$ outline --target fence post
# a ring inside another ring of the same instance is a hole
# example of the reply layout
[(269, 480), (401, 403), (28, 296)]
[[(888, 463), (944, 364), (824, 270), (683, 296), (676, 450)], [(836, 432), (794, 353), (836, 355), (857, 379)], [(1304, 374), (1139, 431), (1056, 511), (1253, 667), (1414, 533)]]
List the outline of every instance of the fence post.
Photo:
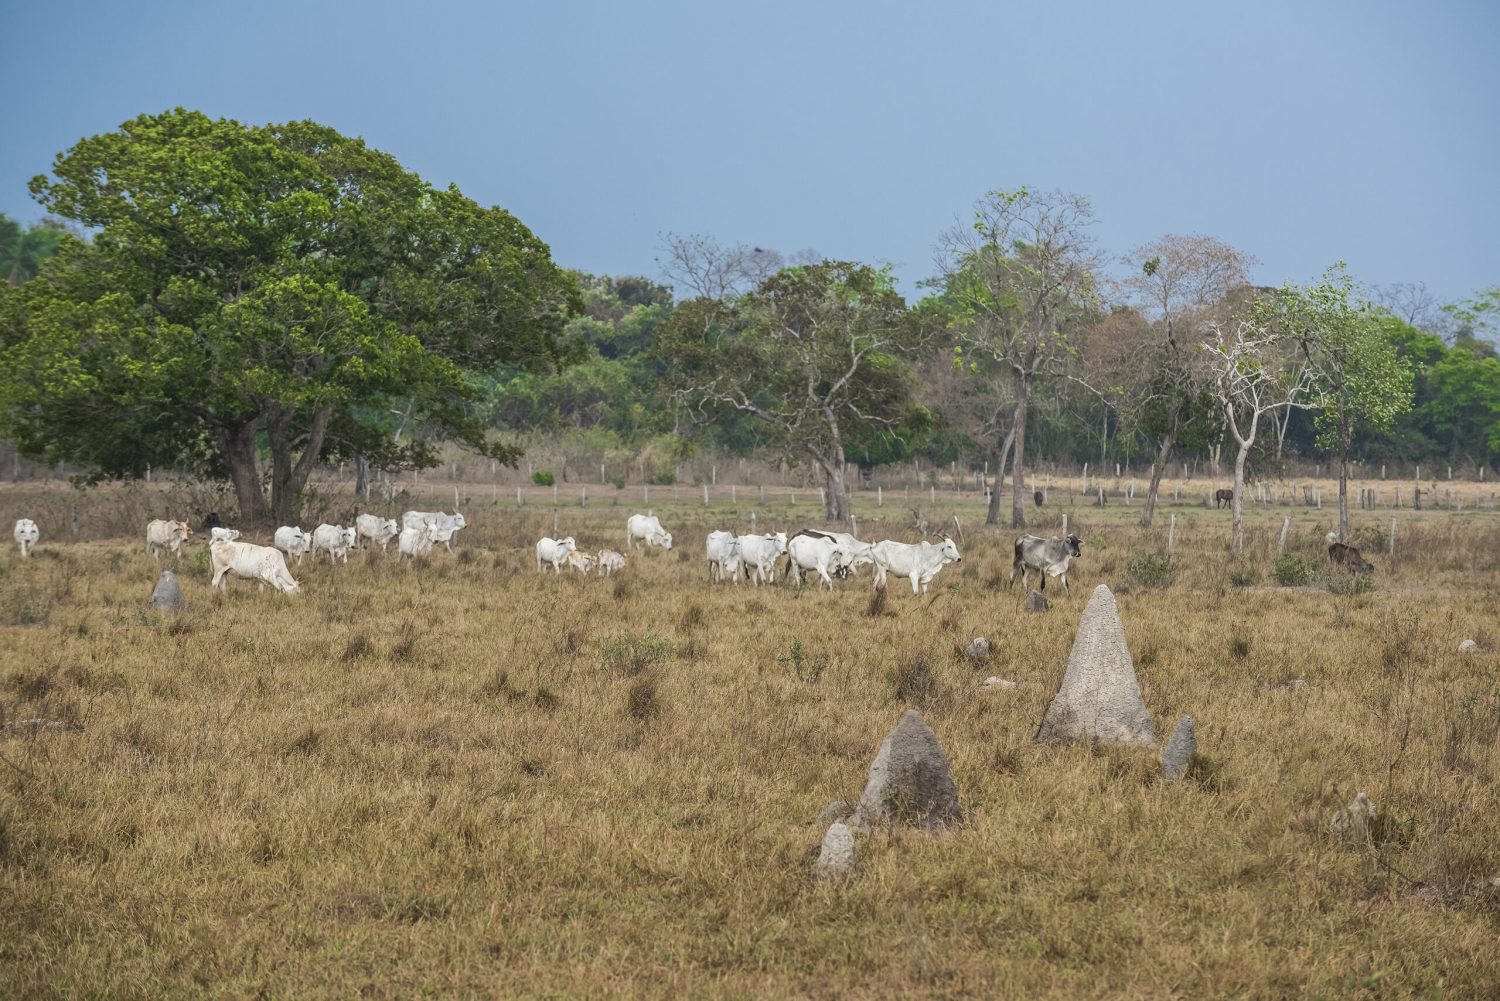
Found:
[(1389, 535), (1388, 552), (1391, 557), (1394, 557), (1395, 549), (1396, 521), (1394, 517), (1391, 522)]
[(877, 486), (877, 507), (883, 507), (883, 494), (881, 486)]
[(1065, 511), (1062, 516), (1062, 533), (1065, 538), (1067, 535), (1068, 514)]
[(703, 484), (703, 503), (706, 508), (709, 503), (709, 488), (708, 484)]
[(1175, 541), (1175, 528), (1176, 514), (1172, 513), (1169, 519), (1169, 529), (1167, 549), (1169, 555), (1172, 553)]
[(580, 502), (580, 508), (586, 508), (587, 504), (587, 487), (585, 485), (581, 487)]
[(523, 504), (522, 488), (519, 484), (516, 488), (516, 501), (518, 508), (524, 505)]
[(554, 507), (553, 517), (552, 536), (555, 538), (558, 534), (558, 528), (559, 520), (558, 510)]
[(1277, 546), (1277, 552), (1278, 556), (1283, 554), (1286, 540), (1289, 529), (1290, 520), (1289, 516), (1285, 515)]

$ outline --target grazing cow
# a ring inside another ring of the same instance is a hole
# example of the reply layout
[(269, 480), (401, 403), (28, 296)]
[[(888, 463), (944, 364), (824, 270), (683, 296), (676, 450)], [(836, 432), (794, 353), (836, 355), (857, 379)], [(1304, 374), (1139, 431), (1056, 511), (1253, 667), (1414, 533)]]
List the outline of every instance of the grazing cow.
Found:
[(313, 549), (328, 552), (331, 564), (340, 558), (346, 564), (349, 549), (355, 545), (356, 531), (353, 527), (346, 528), (325, 523), (315, 528), (312, 534)]
[(433, 522), (419, 520), (416, 524), (404, 527), (398, 537), (398, 560), (403, 556), (414, 558), (429, 554), (439, 534), (438, 526)]
[(740, 552), (740, 560), (747, 577), (757, 586), (764, 580), (768, 583), (774, 582), (775, 562), (779, 556), (787, 552), (788, 540), (784, 532), (759, 535), (747, 535), (738, 537)]
[(619, 552), (606, 548), (600, 550), (597, 556), (598, 564), (602, 574), (607, 577), (617, 570), (623, 570), (625, 563), (624, 557)]
[(727, 575), (738, 584), (741, 559), (739, 539), (732, 533), (727, 531), (714, 531), (709, 533), (706, 539), (706, 554), (710, 582), (723, 582)]
[(560, 574), (562, 562), (567, 561), (568, 555), (576, 549), (576, 541), (571, 537), (567, 537), (560, 540), (555, 540), (549, 537), (544, 537), (537, 542), (536, 547), (537, 571), (542, 571), (545, 564), (552, 564), (555, 573)]
[(443, 512), (430, 512), (408, 511), (403, 514), (402, 524), (404, 528), (419, 528), (424, 521), (430, 521), (437, 527), (438, 533), (435, 541), (444, 543), (446, 549), (451, 552), (451, 542), (457, 531), (466, 527), (466, 521), (461, 513), (447, 514)]
[(899, 577), (909, 577), (914, 594), (926, 592), (930, 582), (945, 564), (961, 562), (962, 558), (953, 540), (944, 534), (939, 545), (924, 541), (915, 545), (886, 540), (874, 545), (874, 557), (877, 569), (874, 583), (877, 588), (885, 586), (887, 573), (893, 573)]
[(1334, 540), (1328, 547), (1328, 555), (1331, 563), (1341, 566), (1353, 574), (1369, 574), (1373, 572), (1374, 566), (1364, 559), (1357, 548)]
[(829, 574), (830, 568), (837, 569), (849, 558), (842, 545), (830, 538), (800, 534), (791, 538), (788, 543), (789, 571), (799, 588), (803, 582), (803, 572), (815, 570), (824, 584), (832, 591), (832, 580)]
[(15, 523), (13, 535), (15, 541), (19, 546), (22, 558), (28, 558), (31, 548), (39, 541), (39, 528), (33, 520), (26, 518), (22, 518)]
[(1234, 493), (1233, 489), (1218, 489), (1215, 493), (1214, 498), (1216, 510), (1223, 506), (1232, 506), (1234, 498)]
[(312, 549), (312, 535), (295, 526), (280, 526), (274, 534), (273, 541), (274, 547), (285, 552), (289, 556), (294, 556), (299, 566), (304, 555)]
[(379, 544), (383, 552), (388, 551), (388, 543), (399, 536), (401, 528), (394, 519), (384, 519), (372, 514), (359, 514), (356, 519), (355, 528), (358, 539), (366, 539)]
[(215, 541), (235, 541), (239, 539), (241, 535), (239, 531), (221, 526), (217, 526), (210, 529), (210, 542)]
[(634, 551), (637, 541), (643, 542), (646, 547), (657, 546), (667, 550), (672, 549), (672, 536), (663, 527), (658, 519), (653, 515), (634, 514), (630, 517), (627, 524), (627, 546)]
[(169, 549), (175, 557), (181, 555), (180, 547), (193, 532), (186, 522), (171, 521), (156, 519), (147, 524), (147, 551), (159, 559), (161, 549)]
[(567, 552), (566, 561), (573, 570), (586, 575), (597, 565), (597, 559), (593, 556), (575, 549)]
[(221, 590), (228, 589), (224, 578), (231, 574), (242, 579), (255, 580), (262, 592), (267, 584), (284, 593), (293, 594), (300, 593), (300, 586), (290, 574), (282, 553), (276, 549), (238, 541), (213, 540), (209, 547), (213, 574), (211, 585)]
[(851, 576), (858, 567), (874, 563), (873, 544), (861, 541), (850, 533), (828, 532), (812, 529), (805, 529), (796, 534), (802, 536), (821, 537), (831, 539), (839, 544), (844, 554), (843, 560), (837, 568), (835, 575), (843, 579)]
[(1081, 558), (1081, 538), (1072, 534), (1063, 539), (1053, 537), (1045, 540), (1028, 534), (1020, 537), (1015, 541), (1013, 564), (1008, 586), (1014, 583), (1017, 570), (1021, 571), (1023, 587), (1027, 587), (1029, 570), (1039, 571), (1041, 591), (1045, 591), (1047, 576), (1060, 577), (1067, 592), (1070, 588), (1067, 577), (1070, 559)]

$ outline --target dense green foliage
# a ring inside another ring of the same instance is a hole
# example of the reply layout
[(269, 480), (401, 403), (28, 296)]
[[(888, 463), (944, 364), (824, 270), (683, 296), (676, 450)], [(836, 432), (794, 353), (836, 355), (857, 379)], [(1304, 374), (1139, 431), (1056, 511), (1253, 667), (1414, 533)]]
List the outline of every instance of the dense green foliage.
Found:
[(361, 454), (382, 467), (433, 463), (432, 439), (454, 437), (480, 453), (511, 462), (520, 453), (492, 438), (467, 371), (503, 365), (535, 370), (573, 357), (562, 329), (580, 304), (572, 278), (552, 264), (547, 247), (506, 211), (478, 206), (454, 189), (434, 189), (388, 156), (313, 122), (253, 127), (182, 110), (130, 120), (117, 131), (81, 140), (31, 183), (34, 196), (51, 211), (97, 231), (92, 243), (73, 242), (6, 301), (1, 344), (0, 433), (35, 457), (80, 463), (109, 475), (136, 474), (151, 464), (193, 468), (232, 479), (244, 518), (266, 515), (258, 454), (270, 452), (271, 515), (294, 518), (307, 477), (318, 461)]
[(35, 276), (43, 263), (57, 253), (66, 234), (61, 225), (50, 219), (26, 230), (3, 214), (0, 214), (0, 279), (13, 287)]

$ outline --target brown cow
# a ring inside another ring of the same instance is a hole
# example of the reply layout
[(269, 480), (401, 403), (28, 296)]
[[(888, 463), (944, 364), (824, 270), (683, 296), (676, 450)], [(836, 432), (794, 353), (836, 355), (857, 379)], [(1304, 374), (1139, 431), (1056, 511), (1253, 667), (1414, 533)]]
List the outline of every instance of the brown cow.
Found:
[(1343, 567), (1351, 573), (1358, 574), (1369, 574), (1373, 572), (1373, 565), (1364, 560), (1358, 549), (1352, 546), (1336, 541), (1330, 544), (1328, 551), (1330, 562)]
[(1220, 489), (1215, 492), (1214, 498), (1216, 511), (1221, 505), (1232, 505), (1234, 497), (1234, 491), (1231, 489)]

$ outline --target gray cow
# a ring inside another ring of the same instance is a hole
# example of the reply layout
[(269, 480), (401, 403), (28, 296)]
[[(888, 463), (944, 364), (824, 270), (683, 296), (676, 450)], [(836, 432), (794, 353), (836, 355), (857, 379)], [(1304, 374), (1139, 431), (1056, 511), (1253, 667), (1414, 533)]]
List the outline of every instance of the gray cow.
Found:
[(1017, 570), (1021, 571), (1023, 587), (1028, 586), (1028, 573), (1032, 570), (1038, 571), (1041, 578), (1040, 590), (1045, 591), (1047, 576), (1060, 577), (1066, 590), (1070, 590), (1067, 575), (1071, 558), (1081, 558), (1081, 539), (1075, 535), (1070, 535), (1065, 539), (1054, 538), (1044, 539), (1030, 535), (1023, 535), (1016, 540), (1010, 584), (1014, 583)]

